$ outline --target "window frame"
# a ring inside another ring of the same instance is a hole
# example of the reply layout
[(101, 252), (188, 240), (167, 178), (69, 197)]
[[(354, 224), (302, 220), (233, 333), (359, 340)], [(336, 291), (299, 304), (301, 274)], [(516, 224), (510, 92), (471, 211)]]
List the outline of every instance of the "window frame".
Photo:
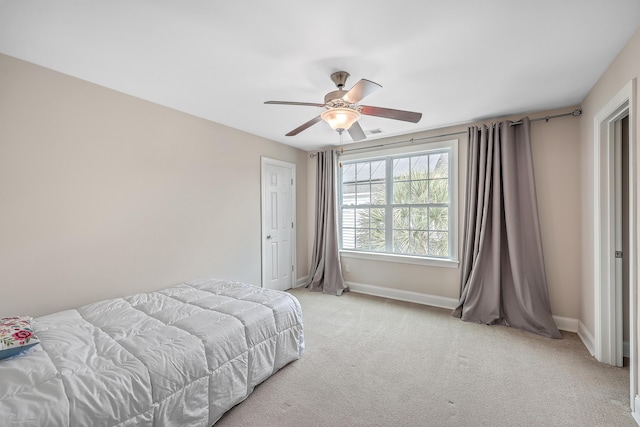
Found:
[[(451, 268), (457, 268), (459, 264), (458, 253), (458, 139), (447, 140), (383, 149), (365, 150), (355, 150), (351, 153), (345, 153), (340, 156), (340, 163), (372, 161), (400, 158), (411, 156), (434, 154), (445, 151), (449, 153), (448, 170), (449, 210), (448, 223), (448, 238), (449, 255), (445, 257), (440, 257), (394, 253), (389, 251), (392, 244), (389, 240), (390, 233), (387, 233), (385, 252), (376, 252), (342, 248), (343, 208), (343, 193), (342, 174), (339, 169), (337, 180), (338, 216), (340, 255), (344, 257), (365, 259), (388, 262), (424, 265)], [(387, 184), (393, 183), (393, 177), (388, 167), (385, 177), (387, 198), (385, 206), (392, 210), (394, 206), (391, 186)], [(358, 205), (353, 205), (356, 210)]]

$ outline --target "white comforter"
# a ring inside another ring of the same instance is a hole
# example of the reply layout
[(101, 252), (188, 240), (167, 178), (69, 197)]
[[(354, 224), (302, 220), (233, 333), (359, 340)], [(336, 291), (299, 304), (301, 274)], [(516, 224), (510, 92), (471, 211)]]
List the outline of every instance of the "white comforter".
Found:
[(299, 302), (290, 294), (233, 282), (206, 280), (181, 284), (161, 291), (105, 301), (37, 318), (33, 322), (34, 332), (42, 342), (20, 356), (0, 361), (0, 426), (209, 426), (216, 422), (227, 410), (247, 397), (257, 385), (286, 364), (301, 357), (304, 347), (302, 317)]

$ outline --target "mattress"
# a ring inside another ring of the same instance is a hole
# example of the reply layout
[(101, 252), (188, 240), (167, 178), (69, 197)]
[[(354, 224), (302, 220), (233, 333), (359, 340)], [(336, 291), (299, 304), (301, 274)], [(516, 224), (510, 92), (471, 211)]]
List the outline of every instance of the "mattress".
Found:
[(177, 285), (163, 290), (104, 301), (34, 319), (32, 326), (41, 343), (19, 356), (0, 361), (0, 425), (8, 426), (211, 426), (232, 407), (245, 399), (256, 386), (288, 363), (302, 356), (304, 349), (302, 314), (298, 300), (289, 293), (261, 288), (242, 283), (216, 280), (200, 280)]

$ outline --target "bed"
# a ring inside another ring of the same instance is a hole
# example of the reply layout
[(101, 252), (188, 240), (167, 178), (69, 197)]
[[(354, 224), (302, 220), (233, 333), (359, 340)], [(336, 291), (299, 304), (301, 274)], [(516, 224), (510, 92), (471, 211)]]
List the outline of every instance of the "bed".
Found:
[(288, 363), (302, 356), (304, 349), (302, 314), (298, 300), (289, 293), (266, 289), (232, 281), (201, 280), (180, 284), (163, 290), (104, 301), (33, 319), (32, 328), (40, 343), (19, 355), (0, 361), (0, 426), (211, 426), (228, 410), (245, 399), (256, 386)]

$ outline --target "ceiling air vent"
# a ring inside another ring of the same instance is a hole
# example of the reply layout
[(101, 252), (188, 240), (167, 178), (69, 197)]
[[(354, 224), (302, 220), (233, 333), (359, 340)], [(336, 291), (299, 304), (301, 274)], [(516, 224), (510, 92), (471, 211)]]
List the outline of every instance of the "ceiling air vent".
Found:
[(376, 135), (384, 132), (382, 130), (378, 128), (379, 129), (372, 129), (365, 131), (365, 134), (372, 135)]

